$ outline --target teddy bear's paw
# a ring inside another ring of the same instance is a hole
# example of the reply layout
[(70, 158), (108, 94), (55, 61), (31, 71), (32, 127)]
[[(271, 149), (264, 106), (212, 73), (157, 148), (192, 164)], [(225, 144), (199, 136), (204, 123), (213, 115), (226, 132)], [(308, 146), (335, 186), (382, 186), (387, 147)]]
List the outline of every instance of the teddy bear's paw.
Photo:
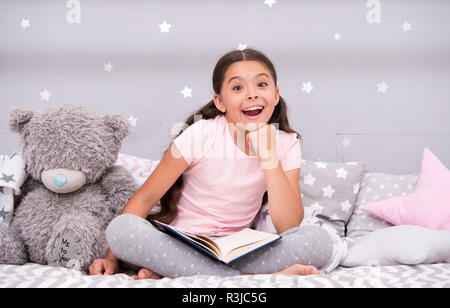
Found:
[(56, 237), (55, 243), (53, 249), (54, 265), (58, 266), (80, 270), (81, 266), (81, 254), (80, 241), (75, 235), (73, 231), (66, 229)]

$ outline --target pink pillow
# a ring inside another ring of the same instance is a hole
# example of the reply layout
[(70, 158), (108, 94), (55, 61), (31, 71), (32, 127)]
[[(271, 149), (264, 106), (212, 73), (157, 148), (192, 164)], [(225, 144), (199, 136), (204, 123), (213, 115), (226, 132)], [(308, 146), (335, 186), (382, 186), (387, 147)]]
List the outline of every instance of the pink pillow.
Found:
[(359, 207), (395, 225), (416, 225), (426, 227), (432, 229), (450, 231), (450, 171), (427, 149), (425, 149), (422, 164), (422, 169), (419, 178), (416, 190), (413, 194), (405, 197), (396, 197), (377, 202), (367, 204)]
[(416, 191), (419, 190), (431, 188), (442, 185), (450, 188), (450, 172), (442, 163), (429, 149), (425, 148), (422, 162), (421, 171), (416, 188)]
[(450, 190), (442, 185), (441, 187), (422, 190), (417, 191), (410, 195), (403, 197), (396, 197), (381, 201), (367, 204), (359, 207), (389, 222), (394, 225), (415, 225), (437, 230), (450, 231)]

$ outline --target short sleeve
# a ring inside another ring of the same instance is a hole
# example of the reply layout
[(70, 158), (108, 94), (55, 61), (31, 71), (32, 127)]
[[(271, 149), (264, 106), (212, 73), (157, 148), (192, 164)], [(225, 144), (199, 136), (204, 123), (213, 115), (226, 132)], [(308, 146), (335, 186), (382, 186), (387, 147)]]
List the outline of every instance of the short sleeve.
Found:
[(297, 137), (297, 133), (284, 134), (285, 138), (284, 143), (282, 146), (282, 152), (280, 156), (280, 160), (281, 164), (283, 170), (286, 171), (294, 169), (301, 168), (301, 162), (302, 158), (300, 141)]
[(189, 126), (178, 136), (173, 140), (173, 142), (181, 153), (186, 162), (190, 165), (194, 165), (206, 156), (207, 151), (209, 150), (212, 139), (213, 133), (212, 128), (211, 121), (205, 120), (202, 119)]

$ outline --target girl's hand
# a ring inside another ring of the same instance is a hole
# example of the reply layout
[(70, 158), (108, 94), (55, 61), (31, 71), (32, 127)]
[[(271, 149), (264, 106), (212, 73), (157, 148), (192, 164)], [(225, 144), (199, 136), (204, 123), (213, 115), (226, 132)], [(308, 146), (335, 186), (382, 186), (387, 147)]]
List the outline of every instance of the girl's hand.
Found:
[(95, 259), (89, 268), (89, 274), (92, 275), (113, 275), (117, 273), (119, 268), (119, 262), (117, 261), (112, 260), (108, 259)]
[(262, 169), (273, 169), (277, 167), (278, 163), (277, 142), (276, 138), (277, 130), (275, 126), (271, 124), (267, 124), (253, 131), (251, 131), (246, 135), (246, 139), (253, 151), (257, 156), (261, 162)]

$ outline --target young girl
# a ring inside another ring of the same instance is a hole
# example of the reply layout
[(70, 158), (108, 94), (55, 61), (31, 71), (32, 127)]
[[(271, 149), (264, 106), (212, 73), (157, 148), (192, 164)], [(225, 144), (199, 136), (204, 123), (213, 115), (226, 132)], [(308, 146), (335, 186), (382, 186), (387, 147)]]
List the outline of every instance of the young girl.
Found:
[[(101, 275), (115, 274), (118, 270), (119, 260), (141, 267), (135, 279), (187, 276), (201, 274), (226, 276), (243, 274), (272, 273), (305, 275), (322, 273), (317, 269), (323, 267), (332, 256), (332, 240), (325, 230), (314, 226), (299, 227), (303, 217), (303, 208), (299, 184), (301, 157), (300, 144), (297, 133), (289, 127), (286, 104), (280, 95), (274, 66), (264, 54), (252, 49), (227, 52), (217, 63), (213, 75), (214, 99), (190, 116), (186, 122), (188, 127), (175, 138), (159, 164), (143, 185), (128, 202), (122, 213), (111, 222), (106, 231), (109, 248), (106, 258), (95, 260), (90, 267), (90, 274)], [(268, 201), (271, 221), (282, 239), (243, 257), (228, 265), (217, 262), (183, 242), (155, 228), (146, 218), (156, 219), (186, 231), (207, 236), (224, 236), (250, 226), (261, 206)], [(151, 209), (160, 200), (161, 212), (149, 216)]]

